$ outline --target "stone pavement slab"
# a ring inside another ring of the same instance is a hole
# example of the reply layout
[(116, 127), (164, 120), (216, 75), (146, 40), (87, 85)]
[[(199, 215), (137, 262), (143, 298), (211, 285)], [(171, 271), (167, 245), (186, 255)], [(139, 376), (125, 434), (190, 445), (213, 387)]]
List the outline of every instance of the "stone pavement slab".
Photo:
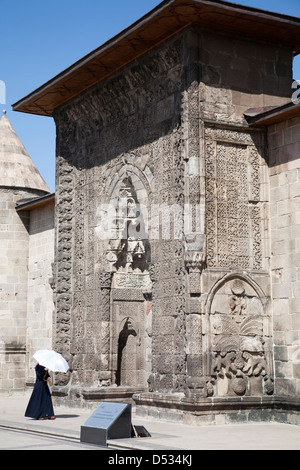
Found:
[(77, 440), (62, 438), (39, 433), (25, 432), (21, 430), (12, 430), (0, 427), (0, 450), (10, 451), (19, 450), (23, 451), (42, 450), (56, 450), (54, 451), (67, 450), (94, 451), (100, 450), (109, 451), (109, 448), (101, 448), (87, 444), (84, 445)]
[[(159, 451), (168, 450), (172, 451), (205, 450), (300, 450), (300, 426), (277, 423), (257, 423), (226, 425), (193, 426), (136, 416), (133, 409), (132, 420), (133, 425), (143, 425), (152, 436), (128, 439), (108, 440), (108, 447), (113, 449), (128, 450), (155, 450)], [(80, 428), (92, 413), (89, 409), (56, 407), (54, 398), (54, 406), (57, 420), (38, 421), (23, 417), (29, 399), (28, 395), (14, 397), (0, 397), (0, 429), (12, 429), (67, 438), (78, 442), (80, 438)]]

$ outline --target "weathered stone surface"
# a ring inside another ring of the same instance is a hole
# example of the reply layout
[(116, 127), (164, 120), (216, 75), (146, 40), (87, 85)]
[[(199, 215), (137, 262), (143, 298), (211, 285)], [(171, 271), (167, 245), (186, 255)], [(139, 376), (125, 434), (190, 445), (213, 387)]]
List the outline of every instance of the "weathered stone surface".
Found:
[[(56, 110), (57, 144), (56, 234), (54, 276), (56, 310), (52, 343), (70, 362), (71, 372), (57, 379), (57, 393), (71, 400), (88, 400), (111, 396), (118, 399), (138, 391), (135, 400), (146, 414), (171, 418), (199, 416), (200, 422), (239, 422), (241, 413), (248, 420), (273, 419), (281, 413), (284, 400), (299, 393), (299, 245), (299, 117), (265, 128), (248, 126), (244, 113), (248, 108), (280, 105), (289, 98), (292, 67), (292, 50), (192, 26), (178, 33)], [(291, 416), (300, 407), (297, 401), (291, 405)]]
[(5, 114), (0, 118), (0, 244), (1, 248), (0, 261), (0, 394), (19, 392), (24, 391), (26, 382), (30, 380), (32, 376), (31, 371), (33, 350), (51, 346), (52, 342), (53, 298), (49, 282), (52, 275), (51, 264), (54, 258), (54, 223), (53, 204), (44, 211), (39, 209), (17, 212), (16, 205), (19, 201), (30, 200), (45, 195), (49, 190), (22, 144)]
[[(81, 386), (148, 386), (152, 392), (184, 392), (187, 397), (269, 395), (274, 392), (274, 381), (270, 300), (268, 201), (268, 169), (265, 156), (265, 134), (258, 130), (247, 130), (241, 109), (253, 106), (253, 93), (271, 94), (274, 105), (285, 97), (285, 86), (279, 93), (277, 84), (263, 85), (260, 70), (255, 80), (249, 73), (257, 59), (257, 44), (243, 41), (244, 48), (236, 41), (206, 32), (191, 28), (162, 45), (56, 111), (57, 139), (57, 173), (59, 184), (57, 199), (57, 244), (56, 248), (57, 294), (56, 344), (72, 357)], [(272, 62), (278, 52), (266, 46), (259, 61)], [(185, 217), (187, 203), (191, 209), (187, 226)], [(232, 53), (232, 49), (244, 51), (241, 57)], [(218, 58), (212, 55), (218, 42)], [(62, 276), (65, 263), (69, 270)]]
[(270, 264), (272, 281), (274, 340), (274, 351), (277, 391), (284, 396), (299, 395), (300, 332), (299, 291), (298, 271), (300, 258), (299, 254), (300, 220), (298, 216), (300, 210), (299, 187), (299, 152), (295, 149), (299, 144), (299, 132), (300, 126), (299, 119), (291, 119), (283, 123), (271, 126), (269, 131), (270, 171), (270, 181), (271, 203), (270, 211), (271, 239), (271, 260)]

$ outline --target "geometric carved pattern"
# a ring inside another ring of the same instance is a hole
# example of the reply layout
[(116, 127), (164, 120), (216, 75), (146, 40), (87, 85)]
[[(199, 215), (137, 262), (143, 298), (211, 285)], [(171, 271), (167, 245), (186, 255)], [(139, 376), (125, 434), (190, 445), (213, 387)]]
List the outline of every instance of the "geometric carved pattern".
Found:
[(112, 299), (114, 300), (118, 300), (136, 302), (143, 302), (146, 300), (145, 299), (141, 290), (142, 289), (127, 289), (121, 288), (123, 289), (112, 289)]
[(260, 186), (259, 159), (259, 154), (249, 134), (244, 132), (231, 131), (223, 129), (212, 129), (206, 128), (206, 219), (207, 241), (207, 261), (208, 267), (236, 267), (246, 269), (260, 269), (262, 261), (261, 244)]

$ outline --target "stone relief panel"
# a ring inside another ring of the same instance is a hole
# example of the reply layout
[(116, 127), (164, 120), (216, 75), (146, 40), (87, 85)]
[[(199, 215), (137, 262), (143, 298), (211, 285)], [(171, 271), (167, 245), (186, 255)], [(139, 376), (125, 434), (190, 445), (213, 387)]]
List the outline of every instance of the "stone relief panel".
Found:
[(267, 299), (254, 283), (242, 277), (227, 276), (227, 278), (219, 283), (212, 297), (209, 311), (208, 342), (210, 351), (208, 355), (208, 373), (212, 377), (215, 388), (215, 395), (220, 396), (269, 395), (273, 393), (272, 342), (270, 318), (267, 312)]
[[(107, 260), (112, 264), (111, 268), (112, 272), (114, 269), (121, 272), (135, 271), (142, 272), (147, 269), (147, 264), (150, 260), (150, 248), (141, 204), (139, 203), (137, 195), (130, 175), (127, 173), (123, 175), (119, 189), (119, 195), (116, 201), (110, 200), (115, 210), (115, 219), (111, 221), (116, 235), (110, 240), (108, 249)], [(144, 209), (148, 209), (145, 205)]]
[[(58, 189), (56, 193), (57, 206), (56, 235), (57, 239), (56, 254), (56, 264), (53, 268), (56, 302), (56, 324), (54, 330), (54, 338), (55, 348), (60, 351), (72, 366), (72, 358), (69, 345), (71, 334), (71, 328), (72, 319), (71, 315), (72, 303), (72, 277), (73, 273), (72, 256), (72, 236), (74, 228), (73, 218), (74, 204), (74, 175), (72, 171), (72, 167), (62, 159), (58, 157), (57, 164), (60, 175)], [(69, 374), (58, 374), (56, 378), (57, 385), (65, 385), (68, 383), (70, 378)]]
[(109, 347), (106, 351), (107, 361), (111, 374), (111, 385), (126, 387), (146, 386), (151, 366), (147, 358), (151, 349), (151, 328), (152, 308), (152, 285), (148, 270), (148, 266), (151, 259), (150, 243), (145, 229), (143, 209), (147, 209), (148, 203), (148, 191), (145, 187), (147, 179), (138, 168), (132, 164), (133, 156), (127, 156), (125, 165), (117, 171), (112, 172), (107, 192), (111, 211), (110, 218), (109, 239), (101, 240), (102, 229), (96, 228), (99, 258), (98, 265), (105, 266), (111, 276), (109, 288), (110, 295), (109, 314), (110, 338)]
[(221, 267), (259, 270), (265, 267), (264, 236), (267, 226), (264, 209), (267, 203), (267, 197), (263, 191), (264, 173), (266, 166), (263, 156), (263, 136), (244, 132), (225, 129), (206, 128), (205, 132), (206, 146), (206, 161), (205, 165), (206, 179), (206, 222), (207, 244), (207, 267)]

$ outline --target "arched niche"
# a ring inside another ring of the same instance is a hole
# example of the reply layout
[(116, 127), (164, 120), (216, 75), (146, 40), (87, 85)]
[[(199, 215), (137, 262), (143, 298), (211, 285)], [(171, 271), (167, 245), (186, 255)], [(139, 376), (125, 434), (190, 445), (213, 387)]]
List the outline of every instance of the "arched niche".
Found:
[(211, 377), (215, 388), (215, 396), (259, 396), (273, 393), (273, 347), (271, 323), (271, 319), (268, 313), (268, 299), (259, 285), (248, 275), (244, 273), (230, 273), (219, 279), (210, 290), (206, 304), (206, 360), (207, 375)]

